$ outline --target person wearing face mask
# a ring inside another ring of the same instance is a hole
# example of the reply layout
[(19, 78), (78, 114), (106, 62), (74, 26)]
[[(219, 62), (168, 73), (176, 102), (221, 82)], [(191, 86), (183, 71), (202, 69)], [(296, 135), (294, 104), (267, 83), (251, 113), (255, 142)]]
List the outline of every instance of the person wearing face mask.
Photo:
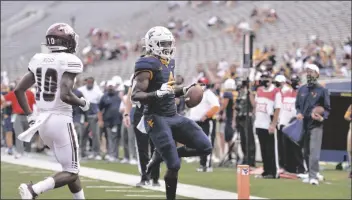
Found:
[(301, 174), (299, 173), (304, 173), (305, 169), (304, 170), (303, 159), (302, 148), (283, 133), (283, 128), (289, 124), (292, 119), (296, 117), (296, 113), (295, 104), (297, 94), (297, 90), (300, 84), (300, 79), (297, 75), (293, 74), (290, 79), (288, 84), (286, 85), (287, 89), (283, 91), (281, 91), (282, 95), (282, 107), (280, 111), (279, 120), (278, 139), (279, 137), (279, 160), (280, 166), (284, 168), (287, 172)]
[[(307, 79), (307, 84), (300, 87), (297, 94), (295, 106), (297, 111), (297, 120), (303, 120), (303, 127), (302, 131), (303, 139), (302, 138), (304, 153), (304, 158), (307, 164), (309, 173), (307, 178), (302, 181), (314, 185), (318, 185), (319, 183), (318, 179), (319, 171), (319, 163), (321, 148), (323, 133), (323, 121), (327, 119), (331, 109), (330, 104), (330, 99), (328, 90), (318, 83), (317, 81), (319, 77), (319, 69), (316, 65), (312, 64), (308, 64), (306, 67)], [(320, 115), (311, 111), (317, 106), (321, 106), (325, 109), (323, 115)]]
[[(282, 131), (281, 133), (278, 126), (277, 129), (278, 133), (277, 135), (278, 149), (279, 161), (279, 165), (281, 169), (284, 168), (284, 152), (285, 147)], [(283, 96), (284, 91), (285, 92), (289, 89), (288, 85), (286, 83), (286, 78), (284, 75), (278, 74), (280, 75), (276, 75), (273, 83), (280, 91)], [(282, 112), (280, 112), (280, 115), (282, 115)], [(279, 120), (280, 122), (280, 117)]]
[(98, 117), (97, 115), (99, 111), (99, 107), (98, 105), (103, 94), (98, 85), (95, 85), (95, 81), (93, 77), (88, 77), (86, 80), (86, 85), (83, 86), (79, 88), (78, 89), (89, 102), (91, 102), (89, 110), (86, 112), (87, 120), (88, 124), (83, 132), (82, 137), (82, 145), (81, 143), (82, 149), (81, 155), (83, 159), (84, 158), (86, 157), (84, 149), (85, 151), (87, 143), (87, 142), (89, 138), (89, 130), (92, 131), (92, 135), (93, 153), (87, 157), (90, 159), (94, 158), (97, 160), (101, 160), (102, 158), (100, 154), (100, 140), (98, 123)]
[(267, 72), (263, 72), (261, 76), (259, 81), (260, 85), (257, 89), (257, 92), (254, 101), (250, 100), (255, 108), (255, 117), (254, 126), (259, 139), (264, 171), (258, 178), (266, 178), (273, 179), (278, 178), (278, 168), (277, 141), (276, 133), (275, 133), (282, 102), (282, 97), (279, 88), (276, 88), (272, 82), (271, 74)]
[(280, 89), (281, 92), (283, 92), (289, 89), (289, 87), (287, 83), (287, 80), (285, 76), (280, 74), (280, 75), (275, 76), (274, 83), (276, 87)]
[(116, 90), (116, 83), (112, 80), (107, 81), (107, 91), (102, 97), (99, 103), (98, 121), (99, 125), (107, 131), (108, 155), (108, 160), (111, 162), (117, 161), (119, 157), (118, 150), (119, 145), (121, 137), (120, 130), (122, 122), (122, 116), (120, 110), (121, 99), (118, 92)]

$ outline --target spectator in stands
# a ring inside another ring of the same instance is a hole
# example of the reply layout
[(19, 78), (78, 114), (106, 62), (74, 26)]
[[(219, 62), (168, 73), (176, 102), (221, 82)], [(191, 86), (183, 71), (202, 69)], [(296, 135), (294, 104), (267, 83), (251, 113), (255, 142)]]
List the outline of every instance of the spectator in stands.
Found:
[(352, 178), (352, 104), (351, 104), (346, 111), (345, 116), (344, 114), (345, 121), (346, 119), (349, 123), (349, 129), (347, 139), (347, 149), (349, 160), (350, 167), (350, 171), (349, 178)]
[(275, 22), (278, 18), (278, 16), (275, 9), (270, 9), (269, 12), (266, 17), (264, 21), (271, 23)]
[(228, 71), (229, 69), (229, 65), (227, 61), (223, 58), (222, 58), (218, 64), (217, 67), (217, 76), (221, 77), (221, 78), (225, 76), (225, 75)]
[(208, 27), (223, 28), (224, 25), (226, 24), (225, 21), (218, 16), (213, 16), (208, 20), (207, 25)]
[[(318, 185), (319, 183), (318, 179), (319, 171), (319, 160), (321, 148), (323, 132), (323, 121), (328, 118), (330, 110), (330, 99), (329, 94), (327, 89), (318, 84), (317, 80), (319, 76), (319, 69), (316, 65), (312, 64), (308, 64), (306, 67), (307, 79), (307, 84), (301, 86), (298, 92), (296, 100), (297, 120), (303, 120), (303, 136), (304, 158), (307, 164), (309, 173), (307, 178), (302, 181), (314, 185)], [(317, 106), (322, 106), (325, 110), (322, 116), (316, 113), (311, 112)]]
[[(14, 131), (16, 136), (15, 135), (16, 141), (16, 153), (15, 158), (19, 158), (24, 155), (24, 151), (29, 152), (31, 151), (31, 143), (24, 142), (18, 139), (18, 135), (22, 133), (29, 128), (27, 117), (24, 113), (18, 102), (15, 94), (13, 90), (3, 96), (5, 100), (11, 104), (12, 110), (12, 119)], [(35, 103), (35, 98), (33, 93), (29, 90), (25, 92), (30, 109), (33, 111), (33, 106)]]
[(181, 19), (177, 19), (175, 23), (175, 28), (173, 32), (174, 35), (176, 39), (192, 39), (194, 36), (193, 30), (189, 27), (189, 25), (188, 21), (182, 21)]
[[(100, 154), (100, 146), (99, 127), (97, 123), (98, 121), (99, 104), (100, 100), (103, 95), (103, 94), (98, 85), (95, 84), (95, 79), (92, 77), (88, 77), (86, 80), (86, 85), (83, 86), (77, 89), (83, 94), (83, 95), (90, 103), (90, 108), (87, 112), (87, 120), (88, 124), (82, 135), (82, 143), (81, 145), (83, 150), (87, 149), (86, 148), (87, 141), (89, 137), (89, 131), (93, 132), (92, 133), (92, 146), (93, 144), (92, 154), (89, 155), (88, 158), (89, 159), (95, 158), (97, 160), (101, 160), (102, 158)], [(86, 156), (84, 151), (82, 151), (82, 158), (85, 158)]]
[(116, 83), (110, 79), (107, 83), (107, 91), (101, 98), (99, 102), (98, 123), (100, 128), (104, 127), (107, 132), (108, 153), (106, 154), (108, 155), (106, 159), (111, 162), (118, 161), (119, 155), (119, 145), (121, 137), (121, 129), (122, 117), (119, 111), (120, 106), (121, 102), (121, 98), (116, 90)]

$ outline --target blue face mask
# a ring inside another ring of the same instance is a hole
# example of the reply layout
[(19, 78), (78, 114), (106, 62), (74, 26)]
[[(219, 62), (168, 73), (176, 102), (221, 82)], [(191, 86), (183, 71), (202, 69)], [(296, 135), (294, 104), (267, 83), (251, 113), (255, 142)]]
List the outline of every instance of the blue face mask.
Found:
[(307, 82), (308, 86), (313, 86), (317, 84), (317, 78), (311, 75), (307, 75)]

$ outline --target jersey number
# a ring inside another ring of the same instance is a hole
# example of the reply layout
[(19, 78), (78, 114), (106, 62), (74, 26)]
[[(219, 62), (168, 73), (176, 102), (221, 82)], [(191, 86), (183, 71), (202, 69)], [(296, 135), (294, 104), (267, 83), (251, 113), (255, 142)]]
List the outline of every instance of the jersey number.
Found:
[(36, 72), (37, 84), (36, 100), (39, 101), (40, 99), (40, 94), (42, 91), (42, 89), (44, 89), (43, 94), (43, 100), (46, 101), (50, 102), (54, 100), (57, 89), (57, 83), (58, 75), (56, 70), (52, 68), (48, 68), (45, 73), (44, 80), (44, 87), (42, 87), (42, 68), (37, 68)]

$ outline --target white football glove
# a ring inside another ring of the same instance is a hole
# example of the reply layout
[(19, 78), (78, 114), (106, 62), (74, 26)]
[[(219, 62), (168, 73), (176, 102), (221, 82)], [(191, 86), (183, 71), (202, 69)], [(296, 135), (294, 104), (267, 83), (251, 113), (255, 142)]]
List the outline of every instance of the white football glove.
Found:
[(79, 98), (84, 101), (85, 101), (85, 105), (83, 107), (81, 106), (79, 107), (83, 110), (81, 111), (85, 111), (84, 112), (89, 110), (90, 106), (90, 102), (88, 101), (83, 97)]
[(160, 89), (156, 91), (156, 96), (160, 98), (168, 94), (173, 94), (174, 92), (173, 84), (176, 82), (172, 81), (170, 82), (169, 82), (162, 84), (161, 88)]
[(34, 124), (36, 120), (36, 116), (33, 114), (31, 114), (27, 116), (27, 120), (30, 127)]

